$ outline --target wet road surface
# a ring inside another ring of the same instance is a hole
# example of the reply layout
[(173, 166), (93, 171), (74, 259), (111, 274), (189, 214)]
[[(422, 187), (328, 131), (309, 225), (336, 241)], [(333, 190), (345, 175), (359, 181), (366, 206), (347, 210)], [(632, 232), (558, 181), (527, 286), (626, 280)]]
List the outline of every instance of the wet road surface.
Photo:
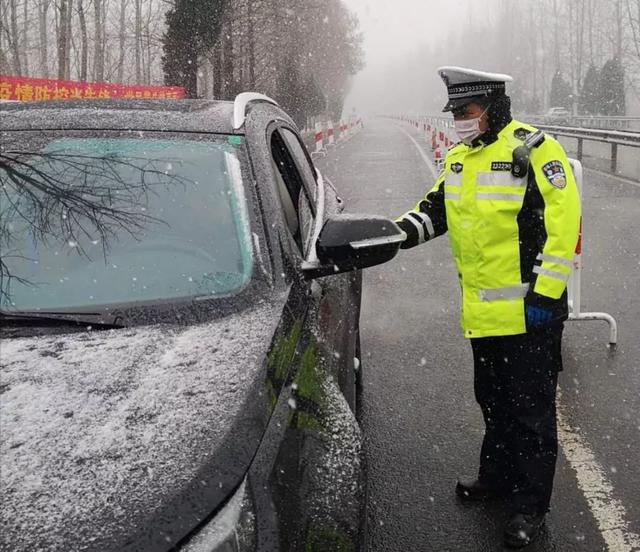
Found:
[[(365, 384), (362, 426), (366, 437), (369, 471), (369, 550), (376, 552), (435, 551), (473, 552), (502, 550), (502, 526), (509, 512), (500, 504), (464, 505), (455, 500), (454, 489), (457, 476), (475, 476), (483, 427), (481, 414), (473, 396), (471, 351), (459, 328), (459, 288), (446, 237), (399, 254), (393, 262), (366, 271), (361, 328)], [(538, 541), (525, 550), (533, 552), (636, 552), (640, 525), (640, 187), (585, 170), (583, 281), (583, 311), (605, 311), (615, 316), (619, 325), (619, 345), (614, 354), (607, 348), (608, 328), (604, 322), (568, 322), (564, 342), (565, 365), (560, 381), (564, 436), (575, 437), (593, 457), (565, 442), (559, 455), (553, 501), (546, 528)], [(433, 175), (400, 123), (371, 119), (362, 132), (315, 162), (341, 193), (349, 211), (382, 214), (395, 218), (410, 209), (433, 183)], [(427, 146), (414, 134), (426, 152)]]

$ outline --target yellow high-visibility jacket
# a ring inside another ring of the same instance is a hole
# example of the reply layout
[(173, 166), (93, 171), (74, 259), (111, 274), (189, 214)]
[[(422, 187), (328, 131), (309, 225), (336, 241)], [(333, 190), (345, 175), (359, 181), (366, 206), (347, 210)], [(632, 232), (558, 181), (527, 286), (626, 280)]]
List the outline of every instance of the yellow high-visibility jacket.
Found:
[(555, 320), (567, 319), (567, 284), (571, 271), (580, 225), (580, 199), (575, 179), (562, 146), (550, 136), (531, 149), (527, 176), (518, 178), (512, 175), (513, 152), (535, 128), (514, 120), (501, 130), (494, 141), (471, 146), (460, 143), (448, 150), (443, 168), (434, 186), (413, 209), (398, 219), (408, 236), (403, 248), (412, 247), (448, 232), (451, 248), (457, 267), (462, 293), (461, 327), (467, 338), (514, 335), (527, 332), (525, 313), (525, 301), (551, 309)]

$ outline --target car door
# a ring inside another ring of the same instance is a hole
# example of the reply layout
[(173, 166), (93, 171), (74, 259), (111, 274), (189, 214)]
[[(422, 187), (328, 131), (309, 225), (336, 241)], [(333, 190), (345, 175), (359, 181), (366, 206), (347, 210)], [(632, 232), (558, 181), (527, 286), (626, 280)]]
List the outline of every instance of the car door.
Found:
[[(357, 548), (360, 519), (360, 500), (363, 474), (361, 468), (361, 436), (353, 415), (337, 382), (344, 359), (355, 353), (343, 351), (344, 341), (342, 329), (327, 331), (327, 326), (338, 323), (340, 313), (349, 311), (349, 304), (338, 305), (350, 284), (350, 277), (336, 276), (325, 278), (326, 282), (307, 282), (302, 275), (301, 266), (310, 253), (318, 226), (326, 215), (325, 205), (317, 202), (323, 195), (315, 176), (313, 167), (302, 149), (297, 134), (291, 127), (279, 124), (269, 128), (268, 136), (275, 186), (284, 221), (281, 238), (285, 278), (289, 281), (291, 310), (297, 313), (296, 322), (299, 328), (296, 356), (290, 370), (292, 394), (289, 404), (291, 410), (283, 440), (269, 479), (278, 518), (280, 546), (282, 550), (323, 549), (338, 549), (344, 543), (350, 543), (351, 550)], [(339, 446), (338, 441), (346, 438), (352, 447)], [(338, 458), (332, 453), (339, 448), (341, 452)], [(346, 474), (351, 474), (352, 480), (345, 481)]]
[[(322, 336), (321, 343), (324, 361), (337, 381), (347, 401), (354, 412), (356, 408), (356, 378), (355, 369), (360, 363), (354, 359), (359, 356), (359, 324), (361, 285), (362, 280), (360, 271), (326, 277), (313, 282), (314, 297), (319, 297), (319, 311), (318, 328)], [(342, 204), (335, 192), (334, 188), (326, 183), (314, 166), (299, 136), (292, 127), (280, 125), (277, 131), (291, 158), (292, 169), (296, 171), (312, 202), (314, 212), (325, 219), (329, 216), (342, 211)], [(306, 250), (302, 252), (307, 257), (310, 251)], [(320, 194), (319, 187), (324, 188)], [(323, 205), (318, 204), (323, 200)]]

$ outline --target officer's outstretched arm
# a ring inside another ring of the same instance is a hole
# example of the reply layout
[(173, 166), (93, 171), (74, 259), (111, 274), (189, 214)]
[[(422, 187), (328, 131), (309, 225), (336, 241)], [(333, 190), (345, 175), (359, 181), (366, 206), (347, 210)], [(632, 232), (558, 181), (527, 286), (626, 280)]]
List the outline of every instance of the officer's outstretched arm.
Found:
[(565, 290), (571, 272), (573, 259), (579, 234), (581, 208), (578, 189), (566, 155), (561, 145), (547, 135), (545, 141), (531, 152), (531, 165), (534, 171), (535, 180), (543, 200), (544, 206), (543, 218), (547, 237), (541, 254), (539, 254), (533, 270), (535, 279), (532, 290), (535, 294), (554, 299), (559, 299)]
[(444, 171), (442, 171), (433, 187), (419, 203), (414, 208), (397, 219), (396, 222), (407, 235), (407, 239), (401, 246), (404, 250), (418, 245), (446, 233), (447, 227), (444, 195)]

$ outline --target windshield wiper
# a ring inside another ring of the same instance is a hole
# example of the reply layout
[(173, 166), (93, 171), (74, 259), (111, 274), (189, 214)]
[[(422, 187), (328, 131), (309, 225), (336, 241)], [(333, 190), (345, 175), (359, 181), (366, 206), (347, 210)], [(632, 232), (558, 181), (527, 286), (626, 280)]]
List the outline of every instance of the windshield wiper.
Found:
[[(89, 327), (99, 329), (116, 329), (126, 327), (118, 321), (121, 318), (112, 316), (112, 320), (108, 321), (104, 321), (105, 313), (79, 312), (71, 312), (23, 311), (12, 313), (8, 313), (4, 311), (0, 311), (0, 326), (68, 326)], [(93, 320), (93, 317), (102, 317), (102, 320)]]

